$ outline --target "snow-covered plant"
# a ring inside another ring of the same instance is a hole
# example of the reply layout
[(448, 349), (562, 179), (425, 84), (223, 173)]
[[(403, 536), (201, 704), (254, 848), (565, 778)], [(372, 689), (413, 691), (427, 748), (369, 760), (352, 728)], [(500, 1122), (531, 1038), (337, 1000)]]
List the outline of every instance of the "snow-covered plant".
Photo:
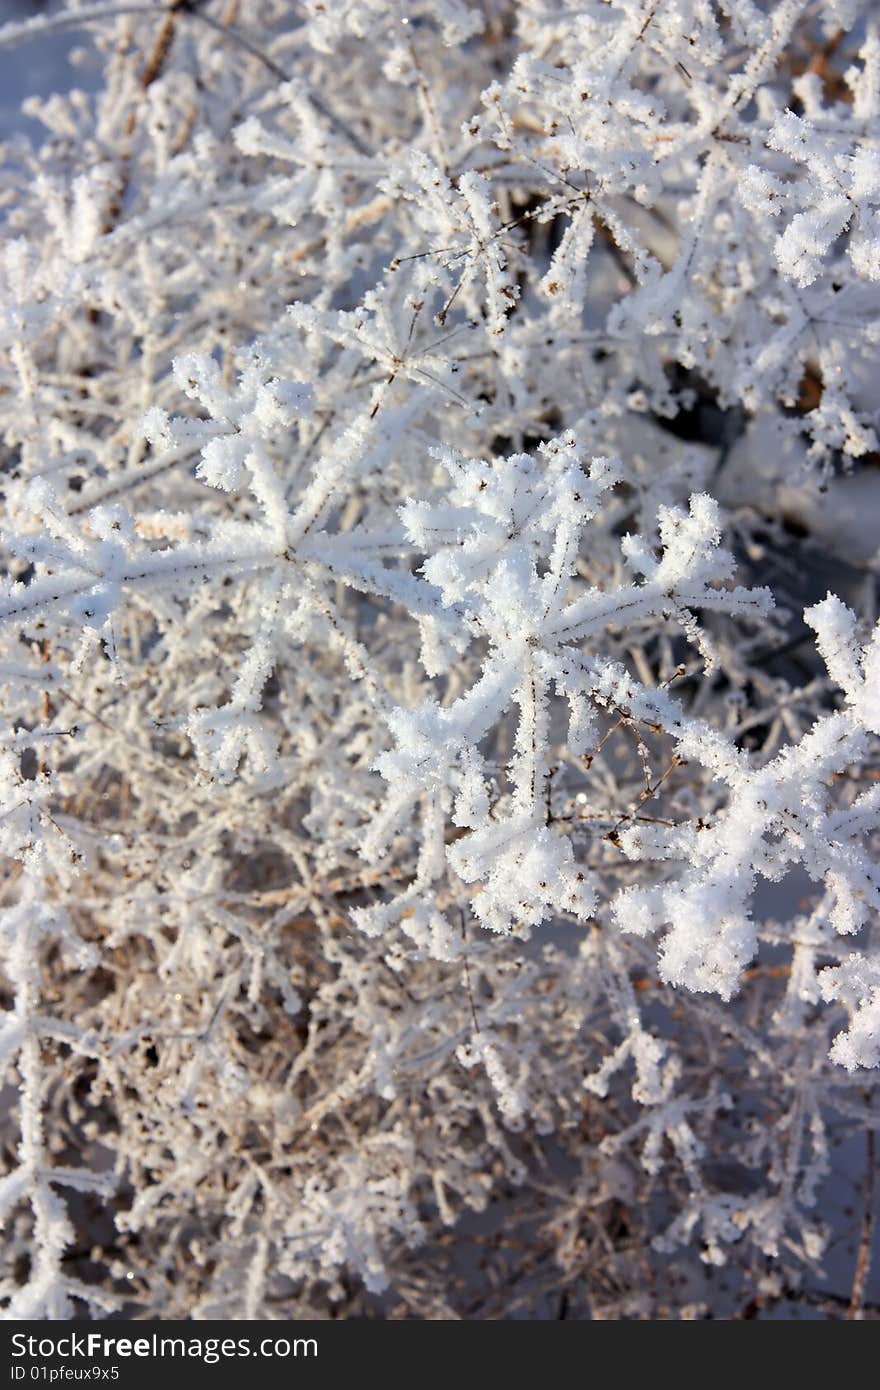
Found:
[[(865, 0), (595, 0), (412, 0), (188, 0), (130, 6), (78, 1), (0, 28), (0, 60), (76, 36), (62, 90), (34, 92), (0, 150), (0, 487), (0, 745), (6, 1176), (0, 1180), (6, 1316), (236, 1317), (752, 1316), (797, 1302), (866, 1311), (880, 1037), (880, 634), (874, 592), (879, 533), (880, 29)], [(842, 1185), (865, 1170), (865, 1214), (852, 1283), (820, 1293)]]

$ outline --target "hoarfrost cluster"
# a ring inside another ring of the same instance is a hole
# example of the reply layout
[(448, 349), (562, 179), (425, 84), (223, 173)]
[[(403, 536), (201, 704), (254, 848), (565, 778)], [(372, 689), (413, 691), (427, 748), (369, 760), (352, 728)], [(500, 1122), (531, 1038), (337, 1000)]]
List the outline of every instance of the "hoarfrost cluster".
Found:
[(872, 1170), (880, 1046), (880, 637), (874, 589), (879, 532), (880, 30), (868, 0), (596, 0), (412, 0), (195, 0), (167, 5), (86, 3), (0, 26), (0, 51), (23, 56), (66, 33), (72, 74), (63, 92), (33, 94), (2, 150), (0, 631), (5, 1117), (3, 1294), (7, 1316), (278, 1317), (742, 1317), (798, 1305), (865, 1313), (867, 1267), (843, 1293), (817, 1293), (835, 1231), (827, 1201), (844, 1151)]

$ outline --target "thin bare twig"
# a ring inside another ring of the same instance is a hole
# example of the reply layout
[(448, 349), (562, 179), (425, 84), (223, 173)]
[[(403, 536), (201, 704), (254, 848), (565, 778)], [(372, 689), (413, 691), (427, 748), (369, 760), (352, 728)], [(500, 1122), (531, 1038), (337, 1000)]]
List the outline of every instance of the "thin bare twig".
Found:
[(850, 1300), (847, 1315), (848, 1320), (864, 1320), (864, 1297), (870, 1271), (874, 1225), (875, 1161), (875, 1142), (873, 1129), (866, 1130), (866, 1167), (864, 1185), (864, 1203), (860, 1237)]

